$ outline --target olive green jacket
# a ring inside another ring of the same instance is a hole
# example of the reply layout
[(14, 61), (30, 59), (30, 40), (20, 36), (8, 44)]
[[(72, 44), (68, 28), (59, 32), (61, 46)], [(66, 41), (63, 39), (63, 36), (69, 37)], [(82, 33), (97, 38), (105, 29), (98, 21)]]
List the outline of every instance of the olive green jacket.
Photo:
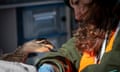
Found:
[[(51, 63), (55, 65), (59, 68), (60, 72), (66, 72), (65, 69), (62, 69), (66, 67), (68, 63), (65, 62), (66, 58), (69, 63), (70, 61), (71, 67), (70, 69), (72, 69), (71, 72), (78, 72), (79, 67), (79, 63), (81, 59), (82, 54), (75, 48), (74, 40), (76, 39), (73, 38), (71, 39), (64, 44), (63, 44), (61, 48), (54, 52), (50, 52), (48, 53), (47, 54), (44, 58), (40, 59), (38, 63), (37, 62), (37, 67), (38, 67), (44, 63)], [(90, 65), (83, 70), (82, 72), (120, 72), (120, 31), (119, 31), (115, 40), (112, 51), (108, 53), (106, 53), (104, 54), (100, 64), (96, 64)], [(64, 61), (62, 62), (59, 61)]]

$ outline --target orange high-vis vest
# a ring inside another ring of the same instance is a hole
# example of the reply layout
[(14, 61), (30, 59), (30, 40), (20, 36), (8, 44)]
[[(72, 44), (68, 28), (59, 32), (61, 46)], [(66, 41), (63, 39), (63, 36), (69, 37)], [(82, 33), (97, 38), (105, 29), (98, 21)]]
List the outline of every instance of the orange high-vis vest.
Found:
[[(80, 72), (89, 65), (94, 64), (95, 64), (95, 56), (91, 56), (91, 55), (85, 52), (83, 52), (83, 56), (82, 57), (79, 65), (79, 69), (78, 72)], [(113, 34), (108, 44), (107, 45), (105, 52), (108, 52), (112, 50), (113, 43), (115, 39), (115, 35)], [(113, 33), (113, 32), (112, 31), (112, 33)]]

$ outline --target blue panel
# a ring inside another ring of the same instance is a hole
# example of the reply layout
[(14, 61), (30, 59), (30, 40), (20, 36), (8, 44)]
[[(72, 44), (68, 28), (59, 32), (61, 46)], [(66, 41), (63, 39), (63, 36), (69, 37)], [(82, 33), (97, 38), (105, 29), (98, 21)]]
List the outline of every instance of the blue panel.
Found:
[[(65, 16), (65, 8), (64, 3), (61, 3), (57, 4), (48, 4), (46, 5), (32, 6), (20, 8), (19, 7), (17, 11), (18, 21), (18, 45), (20, 45), (27, 41), (38, 38), (45, 38), (49, 39), (54, 42), (55, 45), (56, 43), (56, 47), (60, 47), (61, 44), (65, 42), (67, 38), (67, 34), (65, 22), (64, 22), (60, 19)], [(60, 40), (61, 39), (63, 40)]]

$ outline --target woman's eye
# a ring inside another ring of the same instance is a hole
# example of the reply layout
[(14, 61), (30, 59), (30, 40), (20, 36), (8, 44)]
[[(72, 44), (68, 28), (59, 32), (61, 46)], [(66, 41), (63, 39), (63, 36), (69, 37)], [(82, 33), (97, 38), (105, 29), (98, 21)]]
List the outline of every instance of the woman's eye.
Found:
[(76, 0), (75, 3), (75, 4), (79, 4), (79, 0)]
[(79, 4), (79, 0), (73, 0), (72, 3), (73, 4)]

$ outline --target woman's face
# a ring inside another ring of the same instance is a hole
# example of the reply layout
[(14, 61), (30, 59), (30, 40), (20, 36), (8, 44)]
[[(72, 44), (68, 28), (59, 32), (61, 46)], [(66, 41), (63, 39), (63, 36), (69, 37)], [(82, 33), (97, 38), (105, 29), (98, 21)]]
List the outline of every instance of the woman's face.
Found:
[(92, 2), (92, 0), (69, 0), (70, 4), (74, 11), (75, 15), (75, 19), (78, 21), (84, 21), (88, 18), (89, 14), (89, 11), (90, 5)]

